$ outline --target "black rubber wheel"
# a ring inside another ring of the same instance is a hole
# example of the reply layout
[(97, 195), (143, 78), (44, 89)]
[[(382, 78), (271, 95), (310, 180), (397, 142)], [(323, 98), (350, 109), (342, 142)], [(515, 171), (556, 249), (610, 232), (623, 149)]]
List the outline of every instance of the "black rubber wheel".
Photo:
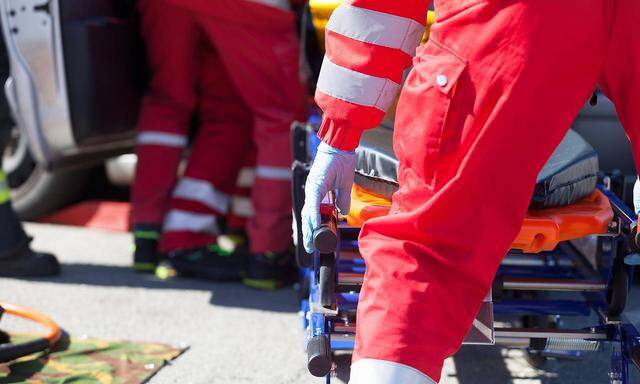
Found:
[(307, 347), (308, 362), (307, 366), (310, 373), (314, 376), (319, 377), (323, 377), (327, 375), (331, 372), (332, 365), (332, 361), (328, 337), (324, 336), (314, 336), (309, 341)]
[(26, 140), (17, 129), (13, 129), (7, 146), (2, 154), (2, 164), (7, 175), (10, 188), (13, 206), (22, 220), (33, 220), (52, 212), (80, 198), (84, 192), (92, 169), (77, 169), (51, 172), (45, 169), (34, 161), (29, 152)]
[[(523, 316), (522, 318), (523, 328), (557, 328), (558, 326), (555, 320), (545, 316)], [(528, 348), (526, 356), (527, 363), (532, 367), (538, 369), (542, 369), (546, 365), (548, 361), (548, 357), (543, 355), (542, 351), (530, 350)]]
[(528, 364), (532, 367), (538, 369), (543, 369), (547, 363), (548, 362), (548, 358), (538, 351), (530, 351), (528, 350), (525, 358)]

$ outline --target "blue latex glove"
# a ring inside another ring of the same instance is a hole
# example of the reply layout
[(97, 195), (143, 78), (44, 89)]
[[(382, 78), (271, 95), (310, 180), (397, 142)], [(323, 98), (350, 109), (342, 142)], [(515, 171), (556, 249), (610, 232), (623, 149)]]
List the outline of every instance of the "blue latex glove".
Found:
[(313, 232), (320, 227), (321, 222), (319, 209), (322, 201), (329, 191), (336, 191), (336, 205), (341, 214), (345, 215), (349, 213), (351, 198), (351, 188), (354, 180), (356, 159), (354, 151), (343, 151), (332, 147), (323, 142), (318, 147), (317, 153), (307, 179), (305, 187), (305, 204), (302, 210), (302, 228), (305, 250), (310, 253), (314, 252), (313, 239)]

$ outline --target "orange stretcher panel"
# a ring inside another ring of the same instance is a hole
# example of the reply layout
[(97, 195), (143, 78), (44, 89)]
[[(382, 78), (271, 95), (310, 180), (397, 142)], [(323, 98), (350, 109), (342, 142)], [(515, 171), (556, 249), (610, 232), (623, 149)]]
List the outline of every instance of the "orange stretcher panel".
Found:
[[(591, 235), (607, 233), (608, 226), (613, 218), (613, 212), (609, 202), (605, 195), (598, 190), (583, 200), (569, 206), (543, 210), (529, 211), (520, 232), (512, 244), (512, 249), (520, 250), (526, 253), (537, 253), (543, 251), (551, 251), (562, 241), (571, 240)], [(391, 204), (390, 200), (384, 197), (372, 194), (354, 185), (352, 192), (352, 202), (350, 214), (346, 217), (348, 225), (360, 227), (366, 220), (388, 214)]]

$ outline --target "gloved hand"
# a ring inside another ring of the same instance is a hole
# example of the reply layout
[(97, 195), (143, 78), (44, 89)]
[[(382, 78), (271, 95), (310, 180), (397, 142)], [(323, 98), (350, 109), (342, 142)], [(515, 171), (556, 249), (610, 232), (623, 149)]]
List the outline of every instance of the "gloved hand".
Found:
[(305, 250), (310, 253), (314, 252), (313, 239), (313, 232), (320, 227), (320, 204), (329, 191), (336, 191), (336, 205), (341, 214), (345, 215), (349, 213), (351, 198), (351, 188), (354, 180), (356, 159), (354, 151), (345, 151), (334, 148), (324, 142), (319, 145), (315, 159), (308, 176), (305, 187), (305, 202), (302, 212), (302, 228)]

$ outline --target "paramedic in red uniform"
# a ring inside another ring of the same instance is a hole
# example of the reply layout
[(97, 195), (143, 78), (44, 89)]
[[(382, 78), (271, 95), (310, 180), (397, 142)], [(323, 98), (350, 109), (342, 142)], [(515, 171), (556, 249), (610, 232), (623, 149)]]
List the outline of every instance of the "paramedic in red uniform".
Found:
[[(139, 5), (152, 75), (151, 85), (140, 114), (137, 148), (139, 159), (132, 200), (136, 249), (134, 262), (137, 269), (153, 269), (157, 263), (157, 246), (162, 254), (166, 254), (179, 273), (220, 280), (237, 278), (240, 267), (240, 258), (225, 254), (215, 244), (221, 229), (221, 221), (229, 212), (239, 173), (252, 147), (256, 143), (255, 171), (252, 176), (252, 207), (244, 207), (255, 211), (247, 225), (251, 253), (244, 279), (246, 284), (260, 288), (271, 288), (281, 285), (290, 257), (291, 227), (289, 126), (293, 120), (303, 118), (305, 90), (299, 74), (299, 48), (294, 15), (287, 0), (142, 0)], [(184, 176), (177, 180), (176, 174), (188, 141), (188, 129), (195, 110), (199, 126), (192, 142)]]
[(429, 384), (439, 382), (443, 361), (457, 351), (491, 285), (499, 264), (520, 229), (526, 213), (538, 173), (597, 84), (614, 103), (636, 153), (640, 155), (640, 34), (636, 25), (640, 17), (640, 2), (636, 0), (435, 0), (436, 19), (427, 44), (416, 49), (424, 28), (428, 0), (348, 0), (335, 10), (326, 29), (326, 54), (315, 98), (325, 113), (319, 134), (323, 142), (306, 184), (307, 199), (303, 215), (306, 248), (312, 248), (311, 233), (319, 225), (318, 204), (328, 190), (338, 190), (337, 205), (342, 212), (349, 211), (349, 193), (354, 171), (354, 151), (364, 130), (377, 126), (399, 90), (404, 70), (414, 63), (400, 95), (394, 133), (394, 150), (399, 159), (399, 191), (394, 195), (391, 215), (366, 222), (361, 231), (360, 249), (367, 266), (357, 317), (357, 336), (350, 384)]

